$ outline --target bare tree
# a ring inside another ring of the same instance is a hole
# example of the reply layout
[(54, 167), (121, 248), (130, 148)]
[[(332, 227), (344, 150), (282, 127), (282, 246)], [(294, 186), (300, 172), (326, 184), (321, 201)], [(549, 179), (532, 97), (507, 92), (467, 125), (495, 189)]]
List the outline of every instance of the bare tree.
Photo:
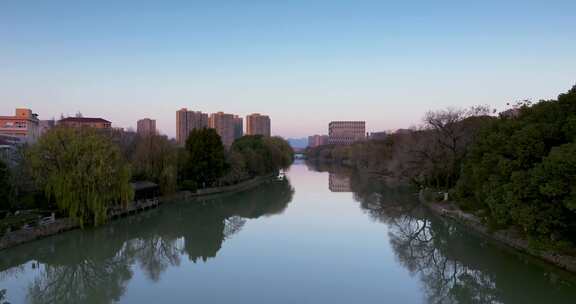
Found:
[(416, 145), (412, 152), (418, 154), (420, 160), (431, 165), (436, 179), (443, 177), (444, 181), (440, 183), (448, 187), (453, 186), (457, 178), (459, 166), (468, 146), (472, 141), (475, 133), (479, 126), (478, 122), (481, 120), (474, 118), (488, 117), (493, 111), (487, 106), (475, 106), (468, 109), (456, 108), (448, 108), (443, 110), (433, 111), (428, 111), (424, 117), (423, 137), (420, 141), (421, 145)]

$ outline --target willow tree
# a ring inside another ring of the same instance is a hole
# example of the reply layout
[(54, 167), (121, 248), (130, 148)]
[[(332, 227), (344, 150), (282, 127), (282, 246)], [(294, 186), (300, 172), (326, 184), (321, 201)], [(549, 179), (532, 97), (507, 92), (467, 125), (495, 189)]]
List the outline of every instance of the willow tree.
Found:
[(59, 209), (67, 212), (70, 217), (79, 221), (81, 226), (88, 222), (97, 225), (103, 223), (107, 217), (107, 210), (112, 206), (125, 205), (133, 199), (133, 192), (129, 183), (131, 176), (130, 167), (124, 162), (118, 149), (110, 139), (97, 130), (89, 128), (76, 129), (59, 127), (52, 130), (40, 138), (39, 142), (31, 148), (29, 156), (33, 175), (44, 188), (49, 199), (55, 202)]

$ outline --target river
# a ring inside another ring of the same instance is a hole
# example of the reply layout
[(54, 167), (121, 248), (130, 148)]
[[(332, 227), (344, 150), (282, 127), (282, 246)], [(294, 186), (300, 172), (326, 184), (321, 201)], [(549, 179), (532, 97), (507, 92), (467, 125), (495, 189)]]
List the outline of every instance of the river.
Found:
[(299, 162), (291, 167), (284, 180), (275, 181), (245, 192), (208, 198), (199, 201), (173, 203), (93, 229), (71, 231), (0, 252), (0, 303), (165, 303), (576, 303), (576, 277), (477, 236), (460, 226), (438, 219), (419, 204), (413, 191), (387, 187), (370, 177), (340, 170), (319, 172)]

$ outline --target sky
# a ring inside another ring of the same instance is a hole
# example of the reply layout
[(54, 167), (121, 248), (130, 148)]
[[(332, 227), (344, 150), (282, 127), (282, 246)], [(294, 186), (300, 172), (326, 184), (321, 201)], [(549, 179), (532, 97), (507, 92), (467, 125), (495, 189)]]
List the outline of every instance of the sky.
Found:
[(325, 133), (330, 120), (366, 120), (368, 131), (390, 130), (418, 125), (426, 111), (486, 104), (502, 110), (508, 101), (550, 99), (576, 85), (576, 1), (490, 1), (364, 1), (360, 0), (210, 1), (58, 1), (0, 0), (0, 115), (11, 115), (16, 107), (29, 107), (43, 119), (81, 113), (87, 117), (102, 117), (112, 121), (114, 127), (135, 128), (138, 118), (155, 118), (161, 133), (175, 136), (175, 111), (183, 107), (209, 113), (221, 111), (242, 115), (258, 112), (271, 115), (273, 134), (288, 137), (300, 137)]

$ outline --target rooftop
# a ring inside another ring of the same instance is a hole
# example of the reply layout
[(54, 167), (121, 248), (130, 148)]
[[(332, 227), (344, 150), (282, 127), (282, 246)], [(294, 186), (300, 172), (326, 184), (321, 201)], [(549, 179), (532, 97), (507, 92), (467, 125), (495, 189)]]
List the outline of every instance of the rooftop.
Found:
[(159, 186), (157, 184), (149, 181), (137, 181), (130, 183), (134, 191), (140, 191), (146, 189), (151, 189), (156, 188)]
[(111, 123), (111, 122), (101, 118), (97, 118), (79, 117), (70, 117), (62, 119), (58, 122), (62, 123), (63, 122), (70, 122), (89, 123)]

